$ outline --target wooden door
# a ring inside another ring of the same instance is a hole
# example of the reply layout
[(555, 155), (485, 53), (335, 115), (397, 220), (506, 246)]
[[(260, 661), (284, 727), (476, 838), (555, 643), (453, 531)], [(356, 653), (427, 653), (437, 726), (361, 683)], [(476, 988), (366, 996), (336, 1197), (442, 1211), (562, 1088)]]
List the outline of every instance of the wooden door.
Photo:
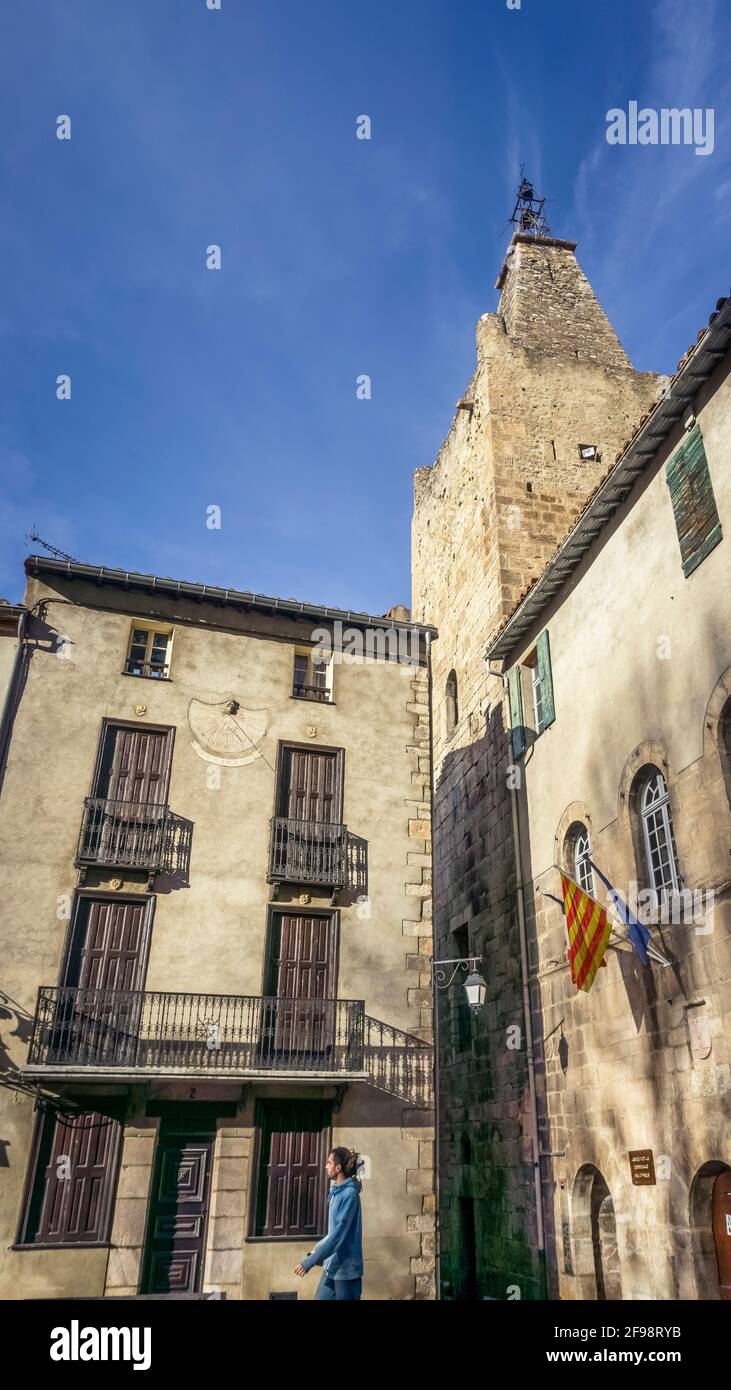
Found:
[(731, 1301), (731, 1170), (726, 1169), (715, 1178), (712, 1194), (712, 1228), (718, 1266), (720, 1299)]
[(162, 1125), (159, 1135), (148, 1228), (142, 1292), (154, 1294), (200, 1293), (203, 1278), (214, 1134), (191, 1123), (177, 1121)]
[(96, 1112), (68, 1114), (50, 1112), (45, 1118), (41, 1152), (43, 1178), (41, 1207), (36, 1219), (32, 1214), (33, 1238), (38, 1243), (88, 1244), (108, 1240), (108, 1226), (116, 1179), (121, 1129), (120, 1120), (112, 1115)]
[(342, 755), (340, 750), (323, 750), (284, 746), (281, 753), (277, 815), (286, 821), (279, 829), (281, 853), (287, 868), (287, 876), (296, 882), (339, 883), (344, 875), (343, 855), (344, 837), (342, 826)]
[(252, 1233), (273, 1238), (299, 1237), (314, 1240), (322, 1234), (326, 1224), (324, 1167), (329, 1145), (330, 1110), (325, 1102), (295, 1101), (261, 1101), (257, 1109), (258, 1149), (258, 1178), (253, 1229)]
[(106, 730), (94, 796), (112, 800), (159, 805), (167, 800), (170, 737), (169, 732), (142, 727), (109, 725)]
[(341, 758), (338, 750), (315, 750), (292, 747), (285, 747), (282, 752), (282, 759), (278, 814), (293, 820), (329, 824), (341, 821)]
[(95, 856), (99, 862), (146, 866), (160, 857), (168, 790), (171, 753), (171, 732), (131, 726), (109, 725), (105, 731), (93, 796), (103, 802), (94, 819), (95, 837)]
[(270, 976), (272, 992), (276, 995), (274, 1045), (277, 1052), (294, 1052), (316, 1056), (323, 1055), (334, 1042), (336, 1001), (337, 941), (335, 918), (331, 915), (276, 913), (273, 920), (270, 959)]
[(133, 1062), (138, 1038), (143, 1000), (141, 995), (146, 965), (150, 902), (146, 897), (136, 901), (81, 897), (78, 903), (62, 993), (53, 1027), (52, 1049), (54, 1061), (62, 1060), (61, 1054), (72, 1060), (101, 1064)]
[(65, 983), (83, 989), (124, 990), (139, 990), (142, 982), (148, 913), (148, 898), (142, 898), (138, 901), (81, 897), (79, 901), (66, 974)]

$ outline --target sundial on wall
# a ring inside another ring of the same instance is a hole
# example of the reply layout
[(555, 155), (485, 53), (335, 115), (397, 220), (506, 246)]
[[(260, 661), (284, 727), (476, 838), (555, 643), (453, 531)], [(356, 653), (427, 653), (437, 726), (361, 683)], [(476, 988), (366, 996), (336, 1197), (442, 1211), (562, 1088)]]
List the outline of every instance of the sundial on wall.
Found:
[(209, 702), (191, 699), (188, 710), (188, 721), (192, 736), (192, 746), (197, 755), (206, 761), (225, 766), (245, 766), (263, 755), (259, 745), (268, 727), (268, 709), (246, 709), (234, 698), (226, 698), (219, 701)]

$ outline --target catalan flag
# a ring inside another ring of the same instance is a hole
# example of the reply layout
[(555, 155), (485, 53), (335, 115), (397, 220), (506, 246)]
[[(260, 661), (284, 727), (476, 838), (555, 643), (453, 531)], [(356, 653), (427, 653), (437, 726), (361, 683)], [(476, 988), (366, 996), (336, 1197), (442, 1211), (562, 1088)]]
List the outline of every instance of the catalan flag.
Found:
[(604, 908), (562, 872), (561, 879), (569, 943), (568, 956), (573, 984), (588, 992), (592, 986), (597, 970), (602, 963), (612, 930), (612, 925)]

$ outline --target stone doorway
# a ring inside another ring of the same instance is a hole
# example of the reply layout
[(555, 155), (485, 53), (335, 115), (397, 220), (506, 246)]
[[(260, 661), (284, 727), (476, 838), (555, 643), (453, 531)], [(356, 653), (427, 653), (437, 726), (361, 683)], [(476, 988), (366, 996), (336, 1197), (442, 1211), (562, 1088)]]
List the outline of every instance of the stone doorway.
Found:
[(718, 1249), (725, 1234), (725, 1220), (722, 1229), (719, 1214), (716, 1220), (717, 1231), (714, 1239), (714, 1191), (719, 1212), (721, 1207), (719, 1187), (721, 1183), (731, 1189), (731, 1167), (720, 1160), (712, 1160), (703, 1164), (694, 1177), (690, 1190), (689, 1209), (692, 1247), (697, 1299), (707, 1301), (728, 1298), (729, 1294), (721, 1292), (721, 1264), (723, 1256)]
[(603, 1174), (593, 1165), (587, 1164), (580, 1169), (575, 1181), (572, 1198), (575, 1254), (578, 1295), (582, 1300), (613, 1301), (622, 1299), (622, 1288), (614, 1206), (612, 1197)]

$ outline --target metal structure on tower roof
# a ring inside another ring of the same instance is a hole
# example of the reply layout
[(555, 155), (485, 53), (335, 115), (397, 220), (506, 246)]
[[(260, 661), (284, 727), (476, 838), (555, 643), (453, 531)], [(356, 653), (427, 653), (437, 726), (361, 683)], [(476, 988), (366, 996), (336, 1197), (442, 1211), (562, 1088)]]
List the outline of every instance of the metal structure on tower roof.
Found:
[(520, 167), (520, 182), (517, 194), (515, 206), (510, 221), (518, 232), (536, 237), (549, 236), (550, 232), (544, 211), (545, 199), (536, 196), (532, 183), (525, 177), (524, 164)]

